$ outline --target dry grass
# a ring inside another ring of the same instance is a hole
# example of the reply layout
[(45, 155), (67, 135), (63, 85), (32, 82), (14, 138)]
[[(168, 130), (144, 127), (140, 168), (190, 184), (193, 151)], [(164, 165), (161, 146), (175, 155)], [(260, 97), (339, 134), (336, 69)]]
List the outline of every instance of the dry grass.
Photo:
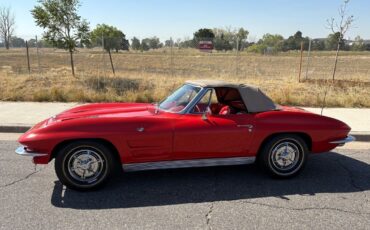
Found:
[[(299, 54), (295, 52), (281, 54), (276, 56), (262, 56), (242, 52), (237, 58), (233, 52), (208, 54), (189, 49), (183, 50), (176, 50), (171, 58), (170, 52), (166, 49), (143, 53), (136, 52), (112, 54), (116, 69), (116, 76), (112, 76), (108, 55), (98, 51), (87, 51), (82, 50), (75, 55), (76, 69), (77, 74), (75, 78), (70, 75), (68, 54), (64, 51), (48, 49), (41, 50), (39, 60), (41, 64), (39, 68), (35, 49), (30, 52), (32, 73), (28, 74), (25, 50), (18, 49), (8, 51), (0, 50), (0, 100), (23, 101), (81, 101), (85, 102), (104, 101), (131, 101), (150, 102), (159, 100), (188, 79), (221, 79), (229, 81), (245, 83), (259, 86), (278, 103), (290, 105), (313, 106), (321, 106), (325, 90), (327, 93), (327, 106), (334, 107), (370, 107), (370, 53), (342, 53), (339, 61), (337, 79), (332, 85), (330, 80), (333, 63), (333, 53), (328, 52), (318, 53), (313, 53), (308, 74), (308, 80), (298, 84)], [(303, 66), (302, 78), (305, 79), (306, 59)]]

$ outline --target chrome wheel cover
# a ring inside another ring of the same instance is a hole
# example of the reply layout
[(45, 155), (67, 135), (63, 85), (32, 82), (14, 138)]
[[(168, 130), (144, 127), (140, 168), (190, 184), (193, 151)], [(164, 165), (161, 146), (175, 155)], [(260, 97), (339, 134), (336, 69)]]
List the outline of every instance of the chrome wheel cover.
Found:
[(79, 182), (84, 183), (90, 184), (96, 181), (101, 175), (103, 171), (104, 167), (104, 161), (101, 155), (97, 151), (89, 149), (80, 149), (72, 153), (68, 161), (67, 168), (69, 173), (72, 178)]
[(282, 173), (288, 172), (296, 167), (299, 162), (302, 153), (300, 147), (295, 143), (291, 141), (286, 140), (279, 143), (275, 146), (273, 148), (270, 155), (270, 159), (273, 167)]

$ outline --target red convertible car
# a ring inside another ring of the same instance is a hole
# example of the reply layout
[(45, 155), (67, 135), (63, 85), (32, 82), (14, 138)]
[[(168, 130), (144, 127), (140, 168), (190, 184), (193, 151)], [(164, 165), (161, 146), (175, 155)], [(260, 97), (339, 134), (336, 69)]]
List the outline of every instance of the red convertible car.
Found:
[(159, 104), (129, 103), (107, 103), (82, 105), (63, 112), (36, 125), (20, 137), (19, 142), (23, 145), (15, 150), (19, 155), (32, 156), (34, 164), (46, 164), (55, 158), (55, 171), (60, 181), (69, 188), (80, 190), (94, 189), (104, 184), (114, 172), (121, 170), (125, 172), (142, 170), (250, 164), (258, 161), (272, 176), (284, 178), (293, 176), (300, 172), (306, 162), (308, 153), (325, 152), (355, 139), (349, 135), (350, 127), (339, 120), (311, 113), (299, 108), (277, 105), (258, 88), (246, 85), (207, 80), (197, 80), (187, 82)]

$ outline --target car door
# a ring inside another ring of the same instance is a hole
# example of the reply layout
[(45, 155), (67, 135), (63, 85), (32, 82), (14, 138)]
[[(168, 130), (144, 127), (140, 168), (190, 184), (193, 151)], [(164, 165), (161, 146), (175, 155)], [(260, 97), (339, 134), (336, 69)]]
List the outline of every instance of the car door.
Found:
[(147, 162), (162, 161), (171, 160), (172, 156), (173, 136), (173, 121), (177, 114), (163, 113), (150, 117), (146, 118), (136, 122), (132, 125), (127, 125), (126, 128), (131, 130), (125, 137), (129, 153), (131, 157), (130, 161), (135, 162)]
[(183, 115), (174, 122), (174, 134), (173, 155), (174, 159), (194, 159), (217, 158), (235, 157), (242, 156), (247, 156), (253, 132), (253, 115), (249, 114), (212, 115), (204, 117), (203, 113), (188, 113)]
[(202, 115), (194, 114), (185, 114), (176, 121), (174, 131), (174, 138), (173, 155), (175, 159), (195, 159), (208, 158), (229, 157), (248, 156), (248, 152), (251, 141), (253, 130), (253, 116), (249, 114), (231, 115), (209, 115), (206, 120), (202, 120)]

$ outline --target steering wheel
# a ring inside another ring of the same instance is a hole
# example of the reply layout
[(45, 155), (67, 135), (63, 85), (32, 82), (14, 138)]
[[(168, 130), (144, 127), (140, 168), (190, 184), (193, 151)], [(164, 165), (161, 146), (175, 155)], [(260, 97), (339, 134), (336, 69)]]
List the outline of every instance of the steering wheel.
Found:
[(195, 105), (194, 110), (194, 112), (199, 113), (200, 111), (200, 109), (198, 105)]

